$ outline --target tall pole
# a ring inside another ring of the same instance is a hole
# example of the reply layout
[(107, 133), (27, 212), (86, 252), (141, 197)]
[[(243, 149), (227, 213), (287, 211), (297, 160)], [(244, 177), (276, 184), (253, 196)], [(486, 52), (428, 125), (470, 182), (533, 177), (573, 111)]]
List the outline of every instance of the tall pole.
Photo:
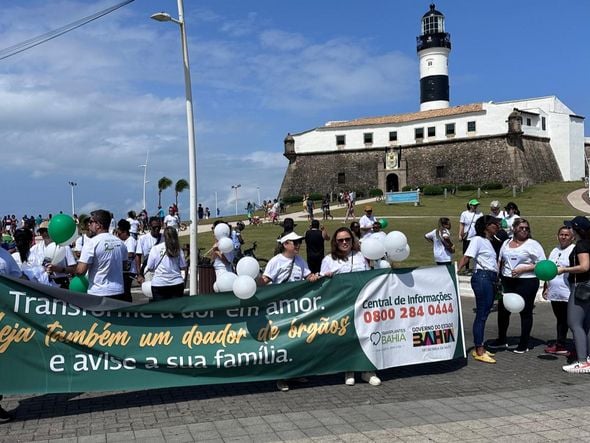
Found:
[(238, 213), (238, 188), (242, 187), (241, 186), (241, 184), (236, 184), (238, 185), (234, 185), (230, 186), (235, 190), (235, 214), (237, 217)]
[(217, 192), (215, 192), (215, 217), (218, 217), (219, 213), (218, 208), (218, 199)]
[(149, 156), (149, 149), (146, 154), (146, 160), (145, 164), (138, 166), (144, 168), (143, 187), (142, 202), (142, 209), (146, 209), (146, 186), (149, 182), (147, 179), (147, 172)]
[(77, 186), (77, 183), (72, 181), (69, 181), (68, 184), (70, 185), (71, 189), (71, 203), (72, 215), (75, 214), (75, 210), (74, 191), (74, 187)]
[(261, 204), (260, 193), (260, 187), (257, 187), (257, 191), (258, 203), (259, 208)]

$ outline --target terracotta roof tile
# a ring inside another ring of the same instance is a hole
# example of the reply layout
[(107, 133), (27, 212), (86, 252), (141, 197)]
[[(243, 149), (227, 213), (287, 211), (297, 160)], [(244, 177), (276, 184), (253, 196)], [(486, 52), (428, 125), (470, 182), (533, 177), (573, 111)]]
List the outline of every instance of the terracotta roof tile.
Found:
[(371, 125), (378, 125), (398, 123), (404, 123), (412, 121), (436, 118), (482, 111), (483, 107), (481, 103), (465, 105), (452, 107), (405, 114), (391, 115), (376, 117), (370, 117), (346, 121), (330, 122), (325, 125), (329, 128), (338, 127), (364, 126)]

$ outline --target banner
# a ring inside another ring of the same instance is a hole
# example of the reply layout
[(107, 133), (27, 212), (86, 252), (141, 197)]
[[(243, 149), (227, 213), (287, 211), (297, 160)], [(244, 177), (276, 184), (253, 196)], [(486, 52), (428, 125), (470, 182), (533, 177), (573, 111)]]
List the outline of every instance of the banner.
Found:
[(140, 389), (279, 379), (352, 371), (364, 371), (465, 357), (463, 329), (454, 268), (449, 265), (423, 268), (367, 271), (339, 275), (312, 283), (299, 282), (261, 287), (250, 300), (240, 300), (229, 293), (203, 295), (137, 305), (80, 294), (0, 276), (0, 393), (50, 393)]

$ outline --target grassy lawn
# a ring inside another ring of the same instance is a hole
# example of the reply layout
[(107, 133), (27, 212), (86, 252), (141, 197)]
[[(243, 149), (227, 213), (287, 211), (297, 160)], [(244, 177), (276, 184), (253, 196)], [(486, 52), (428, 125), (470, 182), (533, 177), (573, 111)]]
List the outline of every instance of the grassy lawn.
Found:
[[(410, 257), (404, 262), (403, 266), (419, 266), (433, 264), (432, 245), (423, 238), (424, 234), (436, 227), (438, 218), (443, 216), (451, 218), (453, 239), (456, 243), (458, 252), (455, 256), (456, 261), (461, 257), (461, 246), (457, 241), (459, 215), (465, 208), (467, 201), (477, 197), (477, 191), (468, 191), (446, 196), (424, 196), (419, 207), (410, 204), (388, 205), (382, 202), (372, 203), (374, 213), (378, 218), (387, 217), (389, 224), (385, 232), (396, 230), (404, 232), (408, 238), (411, 249)], [(579, 213), (567, 203), (566, 195), (584, 186), (582, 181), (541, 184), (527, 188), (522, 193), (518, 189), (516, 197), (512, 197), (512, 189), (482, 192), (479, 199), (483, 214), (488, 213), (491, 200), (499, 200), (503, 206), (511, 200), (518, 205), (523, 217), (529, 220), (532, 230), (533, 237), (541, 243), (547, 254), (556, 244), (556, 233), (564, 219), (571, 218)], [(258, 244), (256, 255), (267, 259), (272, 257), (277, 236), (282, 232), (282, 228), (276, 225), (265, 224), (260, 226), (248, 226), (246, 220), (246, 228), (243, 234), (245, 241), (244, 248), (249, 248), (255, 240)], [(213, 243), (213, 233), (205, 233), (198, 236), (199, 247), (209, 249)], [(343, 224), (340, 219), (323, 223), (330, 234)], [(303, 235), (308, 228), (307, 221), (297, 221), (296, 232)], [(332, 214), (336, 217), (344, 217), (344, 209), (332, 205)], [(358, 205), (355, 211), (357, 218), (363, 214), (363, 205)], [(302, 257), (306, 257), (304, 244), (301, 250)], [(301, 206), (296, 204), (293, 209), (299, 211)], [(227, 221), (233, 221), (237, 217), (229, 217)], [(182, 237), (182, 241), (188, 242), (188, 237)], [(326, 242), (326, 252), (330, 245)]]

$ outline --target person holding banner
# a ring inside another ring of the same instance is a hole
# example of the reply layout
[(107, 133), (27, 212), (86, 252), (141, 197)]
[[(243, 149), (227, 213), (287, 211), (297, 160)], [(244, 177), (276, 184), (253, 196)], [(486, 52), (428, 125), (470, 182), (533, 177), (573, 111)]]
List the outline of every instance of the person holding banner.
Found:
[(147, 261), (146, 270), (155, 273), (151, 281), (152, 297), (152, 301), (157, 301), (180, 297), (184, 295), (185, 282), (182, 276), (181, 271), (187, 268), (182, 248), (180, 246), (177, 231), (175, 227), (169, 226), (164, 229), (164, 242), (152, 247)]
[(475, 295), (476, 307), (476, 314), (473, 325), (473, 335), (475, 348), (472, 352), (472, 357), (477, 361), (494, 364), (495, 360), (492, 353), (487, 352), (484, 346), (484, 340), (485, 324), (494, 302), (495, 294), (495, 287), (498, 280), (498, 263), (496, 253), (490, 241), (500, 228), (500, 221), (492, 216), (486, 215), (476, 219), (475, 228), (476, 235), (472, 237), (466, 250), (458, 265), (458, 273), (473, 259), (475, 264), (475, 270), (471, 278), (471, 286)]
[[(331, 241), (331, 253), (323, 258), (320, 275), (328, 277), (338, 274), (352, 272), (364, 271), (369, 269), (368, 262), (360, 251), (359, 243), (349, 228), (341, 227), (336, 230)], [(374, 386), (379, 386), (381, 382), (380, 378), (373, 372), (361, 372), (361, 379)], [(355, 373), (350, 371), (345, 373), (345, 384), (351, 386), (355, 384)]]

